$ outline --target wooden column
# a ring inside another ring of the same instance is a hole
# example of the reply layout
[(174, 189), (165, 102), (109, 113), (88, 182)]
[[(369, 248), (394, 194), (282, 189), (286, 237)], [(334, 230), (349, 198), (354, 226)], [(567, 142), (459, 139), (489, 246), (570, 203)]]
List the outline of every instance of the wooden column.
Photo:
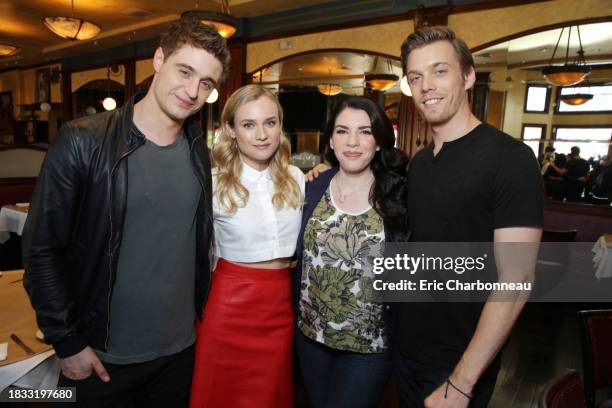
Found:
[(136, 76), (135, 59), (127, 60), (123, 64), (125, 68), (125, 79), (124, 96), (124, 100), (127, 102), (136, 92)]
[(63, 123), (72, 120), (73, 116), (73, 98), (71, 86), (71, 72), (62, 68), (61, 74), (61, 93), (62, 97), (61, 99), (62, 105), (61, 110)]
[(243, 76), (245, 72), (246, 62), (246, 41), (243, 39), (239, 39), (234, 41), (230, 41), (228, 44), (230, 50), (231, 60), (229, 71), (224, 83), (221, 86), (219, 90), (218, 109), (221, 113), (226, 101), (233, 92), (243, 85)]
[(471, 92), (472, 96), (472, 110), (475, 116), (482, 121), (486, 121), (487, 118), (489, 90), (489, 82), (490, 72), (482, 72), (476, 74), (476, 81)]

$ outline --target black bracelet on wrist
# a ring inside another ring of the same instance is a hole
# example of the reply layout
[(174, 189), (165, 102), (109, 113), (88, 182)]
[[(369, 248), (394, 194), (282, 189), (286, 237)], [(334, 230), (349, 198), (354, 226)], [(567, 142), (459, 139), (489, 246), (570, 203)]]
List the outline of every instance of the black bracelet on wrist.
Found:
[(447, 398), (448, 390), (449, 386), (450, 386), (462, 395), (469, 399), (469, 400), (473, 399), (474, 396), (472, 394), (464, 392), (455, 385), (454, 385), (450, 379), (450, 377), (449, 376), (446, 380), (446, 387), (444, 396), (445, 400)]

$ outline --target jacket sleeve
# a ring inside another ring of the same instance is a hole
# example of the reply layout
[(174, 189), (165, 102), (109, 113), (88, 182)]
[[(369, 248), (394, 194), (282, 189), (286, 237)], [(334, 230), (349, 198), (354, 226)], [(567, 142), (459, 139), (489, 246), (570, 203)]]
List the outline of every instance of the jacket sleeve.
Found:
[(40, 172), (23, 233), (23, 259), (25, 270), (23, 283), (35, 311), (38, 325), (44, 334), (46, 342), (53, 345), (59, 358), (63, 358), (73, 355), (85, 348), (87, 344), (86, 339), (77, 332), (75, 302), (72, 293), (70, 278), (71, 274), (68, 267), (72, 230), (78, 207), (83, 175), (79, 164), (80, 160), (74, 136), (74, 129), (68, 124), (63, 126), (47, 153)]

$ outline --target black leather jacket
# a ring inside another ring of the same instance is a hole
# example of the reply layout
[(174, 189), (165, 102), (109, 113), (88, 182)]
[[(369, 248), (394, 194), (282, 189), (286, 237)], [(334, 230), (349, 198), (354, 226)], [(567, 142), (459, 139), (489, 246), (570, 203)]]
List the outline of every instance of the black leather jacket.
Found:
[[(108, 342), (110, 301), (115, 280), (127, 199), (127, 156), (145, 143), (144, 138), (131, 132), (134, 102), (143, 96), (137, 96), (117, 110), (75, 120), (64, 125), (48, 151), (39, 176), (23, 234), (24, 284), (36, 313), (38, 324), (47, 342), (53, 345), (58, 356), (62, 358), (76, 354), (88, 345), (104, 351)], [(212, 218), (212, 188), (209, 152), (201, 132), (194, 120), (186, 120), (184, 128), (190, 147), (190, 156), (194, 171), (202, 187), (202, 192), (197, 211), (196, 254), (196, 312), (200, 318), (208, 293), (210, 277), (209, 251), (213, 233)]]

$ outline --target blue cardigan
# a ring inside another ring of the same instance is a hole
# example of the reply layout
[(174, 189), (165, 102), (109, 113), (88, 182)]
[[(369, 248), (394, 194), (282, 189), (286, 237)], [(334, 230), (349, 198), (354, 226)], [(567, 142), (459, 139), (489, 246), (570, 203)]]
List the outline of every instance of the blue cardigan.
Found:
[(305, 203), (303, 209), (301, 225), (297, 241), (296, 250), (297, 263), (292, 272), (292, 283), (293, 305), (297, 316), (301, 280), (302, 266), (303, 242), (303, 238), (306, 225), (331, 182), (332, 179), (339, 169), (337, 166), (321, 173), (317, 179), (306, 183), (305, 192)]

